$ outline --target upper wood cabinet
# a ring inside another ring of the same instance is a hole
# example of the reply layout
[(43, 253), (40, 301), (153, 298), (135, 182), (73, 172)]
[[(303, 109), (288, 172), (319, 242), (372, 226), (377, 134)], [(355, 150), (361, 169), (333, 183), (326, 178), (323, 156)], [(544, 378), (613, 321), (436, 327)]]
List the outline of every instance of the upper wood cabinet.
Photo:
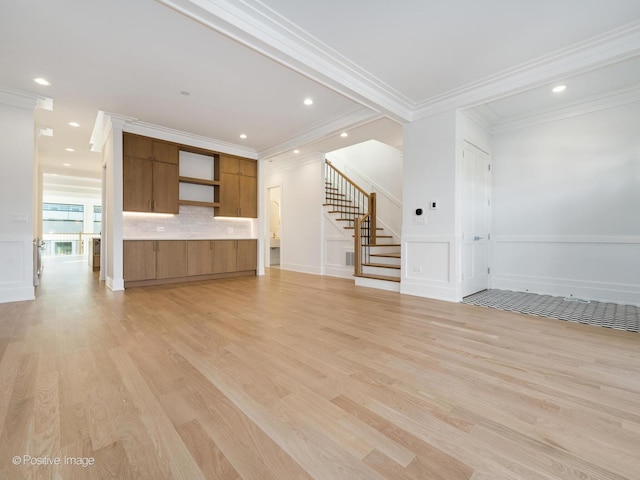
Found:
[(124, 133), (123, 138), (123, 211), (167, 213), (178, 213), (179, 209), (178, 204), (179, 189), (178, 174), (178, 146), (173, 144), (145, 137)]
[(178, 165), (138, 158), (125, 156), (123, 160), (123, 211), (166, 213), (178, 213), (179, 209), (178, 202), (179, 189), (178, 176)]
[(257, 162), (254, 160), (220, 154), (219, 158), (220, 168), (220, 206), (217, 212), (217, 216), (245, 217), (252, 218), (257, 217)]
[(250, 159), (209, 151), (134, 134), (123, 133), (123, 210), (140, 212), (179, 213), (179, 204), (212, 207), (216, 216), (258, 218), (257, 196), (257, 161)]
[(178, 165), (179, 153), (179, 145), (148, 137), (125, 133), (123, 136), (123, 154), (127, 156), (174, 164)]

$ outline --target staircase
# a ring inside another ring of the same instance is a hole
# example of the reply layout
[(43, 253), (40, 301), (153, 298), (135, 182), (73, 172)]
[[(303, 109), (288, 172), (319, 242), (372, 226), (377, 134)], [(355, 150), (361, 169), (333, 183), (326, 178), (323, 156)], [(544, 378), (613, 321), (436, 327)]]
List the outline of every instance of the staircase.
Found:
[(401, 247), (390, 233), (386, 232), (384, 228), (378, 226), (378, 221), (376, 217), (376, 194), (366, 192), (338, 170), (327, 159), (325, 173), (325, 201), (324, 206), (336, 222), (342, 224), (344, 229), (351, 232), (354, 239), (354, 275), (358, 285), (395, 291), (400, 291), (401, 267)]

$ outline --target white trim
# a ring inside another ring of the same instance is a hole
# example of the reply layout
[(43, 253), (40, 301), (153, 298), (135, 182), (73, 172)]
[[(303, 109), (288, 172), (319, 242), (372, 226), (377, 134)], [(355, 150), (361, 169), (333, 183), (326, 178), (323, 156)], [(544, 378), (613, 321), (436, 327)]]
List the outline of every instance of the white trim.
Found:
[(282, 261), (279, 267), (280, 269), (302, 273), (312, 274), (322, 276), (321, 267), (312, 266), (295, 264), (283, 264)]
[[(491, 134), (498, 134), (541, 124), (561, 120), (620, 106), (626, 105), (640, 101), (640, 87), (635, 87), (624, 89), (611, 93), (591, 97), (558, 109), (552, 109), (514, 117), (505, 119), (497, 122), (488, 128)], [(474, 119), (480, 117), (480, 115), (474, 115)]]
[(535, 243), (581, 243), (604, 244), (640, 244), (640, 236), (634, 235), (623, 236), (585, 235), (492, 235), (491, 242), (496, 243), (505, 242), (514, 243), (512, 242)]
[(640, 236), (634, 235), (624, 236), (578, 235), (494, 235), (491, 240), (494, 267), (490, 279), (490, 287), (494, 288), (560, 296), (570, 296), (607, 302), (640, 305), (640, 281), (629, 282), (635, 277), (629, 276), (629, 268), (634, 269), (638, 258), (635, 252), (629, 258), (617, 256), (612, 265), (612, 271), (603, 275), (598, 270), (565, 268), (557, 269), (551, 277), (543, 270), (537, 272), (526, 264), (516, 265), (509, 261), (509, 271), (500, 271), (501, 259), (501, 245), (518, 244), (519, 251), (530, 252), (532, 248), (546, 244), (552, 249), (555, 244), (558, 255), (565, 256), (575, 248), (580, 248), (574, 260), (589, 257), (603, 251), (610, 254), (620, 247), (630, 248), (637, 253), (640, 246)]
[(253, 159), (257, 159), (258, 155), (256, 150), (251, 148), (207, 137), (139, 121), (133, 119), (126, 122), (123, 128), (124, 132), (132, 133), (151, 137), (168, 141), (228, 154), (241, 156)]
[(492, 278), (492, 288), (504, 290), (527, 292), (557, 296), (569, 296), (598, 301), (640, 306), (640, 285), (633, 285), (602, 282), (592, 282), (569, 279), (520, 275), (494, 274)]
[(318, 142), (334, 136), (339, 132), (346, 130), (350, 130), (374, 121), (378, 120), (383, 117), (379, 114), (370, 110), (359, 107), (348, 112), (328, 120), (312, 125), (296, 135), (283, 140), (278, 143), (258, 152), (258, 158), (262, 159), (266, 159), (291, 151), (295, 148), (305, 145)]
[(46, 97), (28, 92), (10, 88), (0, 85), (0, 104), (32, 110), (36, 108), (39, 100), (46, 99)]
[(395, 119), (403, 122), (411, 119), (411, 100), (379, 79), (265, 5), (255, 0), (245, 0), (241, 2), (228, 0), (158, 0), (174, 9), (291, 69), (331, 89), (344, 96), (369, 108), (386, 114)]
[(640, 20), (608, 32), (556, 52), (519, 65), (422, 102), (416, 106), (411, 120), (417, 120), (457, 108), (468, 108), (548, 83), (560, 77), (583, 73), (637, 56), (640, 52)]

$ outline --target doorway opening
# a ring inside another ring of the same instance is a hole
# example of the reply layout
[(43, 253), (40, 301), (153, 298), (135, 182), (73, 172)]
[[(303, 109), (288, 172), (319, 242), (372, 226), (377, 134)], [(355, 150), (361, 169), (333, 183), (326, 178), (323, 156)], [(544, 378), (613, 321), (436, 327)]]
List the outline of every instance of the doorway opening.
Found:
[(281, 262), (281, 229), (282, 195), (282, 186), (268, 187), (268, 239), (267, 243), (269, 248), (269, 253), (267, 257), (269, 260), (269, 266), (279, 266)]
[[(82, 177), (52, 173), (42, 173), (42, 199), (40, 205), (40, 219), (38, 232), (41, 261), (39, 284), (59, 281), (58, 274), (62, 275), (66, 270), (59, 267), (65, 264), (74, 264), (74, 269), (84, 270), (88, 273), (100, 271), (102, 218), (102, 183), (100, 178)], [(97, 275), (83, 275), (79, 278), (92, 278)], [(55, 264), (56, 268), (46, 268)]]

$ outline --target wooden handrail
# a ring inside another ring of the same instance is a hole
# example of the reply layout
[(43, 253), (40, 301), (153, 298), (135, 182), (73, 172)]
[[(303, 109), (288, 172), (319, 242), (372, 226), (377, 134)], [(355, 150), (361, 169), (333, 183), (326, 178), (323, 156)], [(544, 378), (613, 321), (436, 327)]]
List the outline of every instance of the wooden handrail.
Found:
[[(334, 166), (330, 161), (325, 159), (326, 165), (334, 172), (336, 177), (340, 180), (334, 187), (340, 190), (340, 182), (345, 182), (354, 190), (349, 191), (339, 191), (339, 194), (343, 196), (346, 200), (355, 201), (355, 198), (349, 198), (356, 191), (362, 195), (361, 200), (357, 205), (364, 210), (366, 210), (362, 216), (356, 215), (354, 219), (354, 274), (357, 276), (362, 274), (362, 270), (363, 256), (366, 256), (365, 261), (368, 261), (368, 253), (370, 245), (377, 245), (376, 204), (376, 192), (368, 193), (342, 172)], [(333, 186), (334, 175), (326, 173), (325, 177), (327, 181), (331, 178)], [(363, 235), (363, 223), (367, 225), (366, 230)], [(367, 239), (363, 245), (363, 236)], [(354, 197), (358, 197), (357, 193)], [(366, 206), (364, 201), (366, 198)]]
[(334, 170), (342, 177), (351, 185), (357, 190), (359, 191), (368, 198), (370, 194), (364, 190), (360, 187), (353, 181), (347, 176), (333, 165), (329, 160), (325, 160), (326, 164), (328, 165)]
[(356, 276), (361, 275), (362, 271), (362, 224), (369, 216), (368, 212), (367, 214), (361, 217), (356, 217), (354, 224), (354, 273)]

